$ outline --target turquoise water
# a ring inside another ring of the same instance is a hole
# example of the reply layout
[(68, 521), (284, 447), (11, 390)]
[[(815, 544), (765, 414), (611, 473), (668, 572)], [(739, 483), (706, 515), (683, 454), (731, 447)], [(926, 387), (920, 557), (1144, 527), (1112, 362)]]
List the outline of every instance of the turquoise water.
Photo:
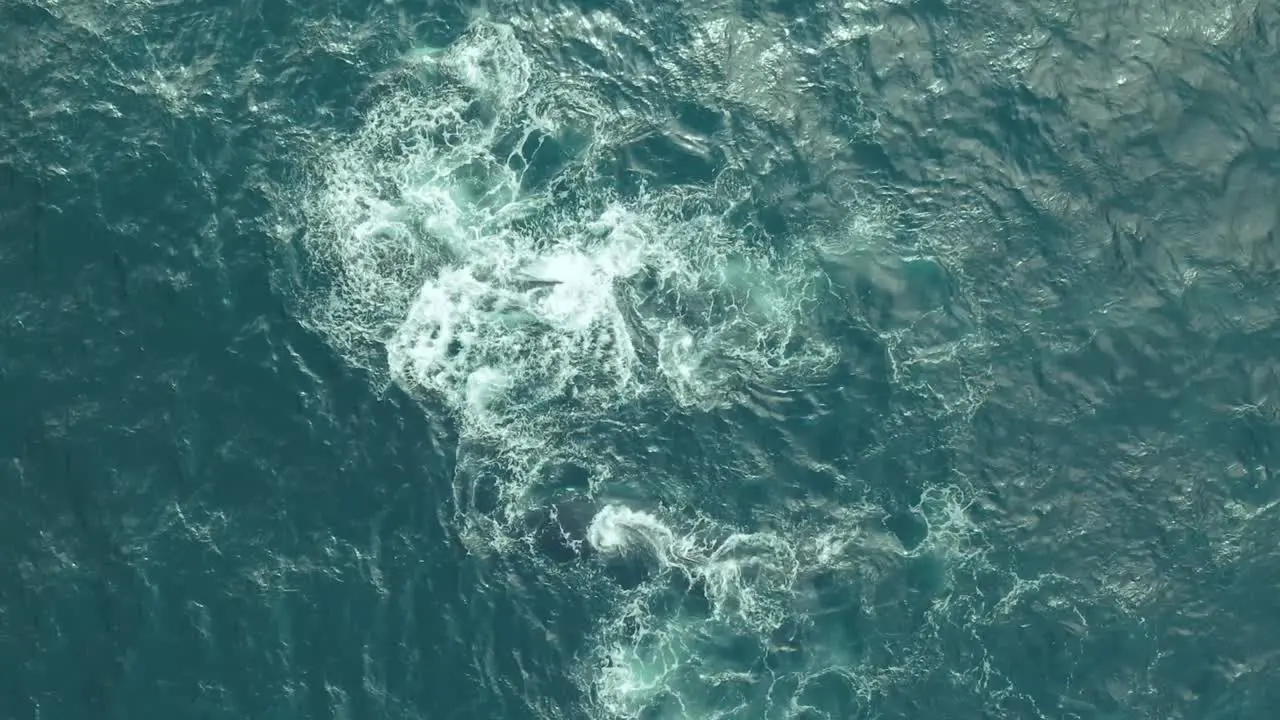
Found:
[(1268, 718), (1280, 699), (1278, 418), (1276, 197), (1280, 197), (1280, 7), (1275, 3), (499, 3), (485, 5), (3, 1), (0, 20), (0, 718)]

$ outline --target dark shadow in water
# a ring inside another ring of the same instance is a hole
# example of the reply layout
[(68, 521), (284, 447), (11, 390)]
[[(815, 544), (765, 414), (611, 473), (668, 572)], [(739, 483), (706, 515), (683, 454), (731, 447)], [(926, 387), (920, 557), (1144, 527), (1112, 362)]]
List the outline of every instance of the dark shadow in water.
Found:
[(596, 503), (584, 498), (575, 498), (552, 504), (548, 507), (531, 512), (526, 517), (527, 527), (537, 549), (545, 556), (558, 563), (574, 562), (594, 554), (587, 540), (587, 532), (597, 509)]

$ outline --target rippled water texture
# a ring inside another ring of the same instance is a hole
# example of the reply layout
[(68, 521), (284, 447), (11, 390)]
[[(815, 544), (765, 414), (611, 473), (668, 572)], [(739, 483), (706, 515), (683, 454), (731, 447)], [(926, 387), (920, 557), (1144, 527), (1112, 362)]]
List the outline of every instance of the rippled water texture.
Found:
[(1276, 2), (1110, 3), (529, 4), (96, 2), (0, 1), (0, 718), (1267, 718), (1280, 701), (1278, 421), (1277, 200), (1280, 195), (1280, 6)]

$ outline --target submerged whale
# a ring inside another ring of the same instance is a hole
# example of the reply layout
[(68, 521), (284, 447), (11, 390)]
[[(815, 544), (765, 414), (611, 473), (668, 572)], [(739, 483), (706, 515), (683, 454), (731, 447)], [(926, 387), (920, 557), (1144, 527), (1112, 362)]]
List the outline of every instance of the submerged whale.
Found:
[(557, 562), (572, 562), (595, 554), (587, 538), (588, 532), (597, 510), (595, 503), (582, 497), (554, 503), (544, 508), (531, 512), (526, 519), (529, 536), (537, 550), (550, 559)]
[(554, 288), (564, 283), (559, 279), (541, 277), (530, 275), (526, 273), (520, 273), (513, 280), (517, 287), (524, 289)]
[[(663, 566), (658, 558), (641, 544), (620, 551), (602, 550), (590, 543), (590, 531), (601, 506), (597, 502), (584, 498), (575, 498), (552, 503), (526, 515), (527, 532), (533, 546), (540, 554), (557, 563), (587, 562), (595, 564), (604, 574), (625, 589), (633, 589), (663, 574)], [(696, 573), (672, 572), (666, 573), (671, 592), (696, 613), (708, 613), (710, 606), (705, 578)]]
[(582, 497), (553, 503), (529, 514), (527, 518), (528, 535), (533, 545), (541, 554), (557, 563), (588, 561), (599, 563), (604, 572), (624, 587), (637, 587), (659, 569), (656, 560), (651, 554), (636, 550), (608, 551), (602, 552), (591, 543), (590, 532), (600, 506), (595, 502)]

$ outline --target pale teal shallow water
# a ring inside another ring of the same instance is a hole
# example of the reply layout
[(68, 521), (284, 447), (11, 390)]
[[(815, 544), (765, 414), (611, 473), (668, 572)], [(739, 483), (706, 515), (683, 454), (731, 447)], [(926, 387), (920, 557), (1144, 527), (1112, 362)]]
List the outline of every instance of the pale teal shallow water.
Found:
[(542, 5), (78, 3), (6, 1), (0, 20), (0, 718), (561, 718), (1267, 718), (1280, 699), (1277, 611), (1277, 242), (1280, 7), (1273, 2), (1152, 4), (948, 3)]

